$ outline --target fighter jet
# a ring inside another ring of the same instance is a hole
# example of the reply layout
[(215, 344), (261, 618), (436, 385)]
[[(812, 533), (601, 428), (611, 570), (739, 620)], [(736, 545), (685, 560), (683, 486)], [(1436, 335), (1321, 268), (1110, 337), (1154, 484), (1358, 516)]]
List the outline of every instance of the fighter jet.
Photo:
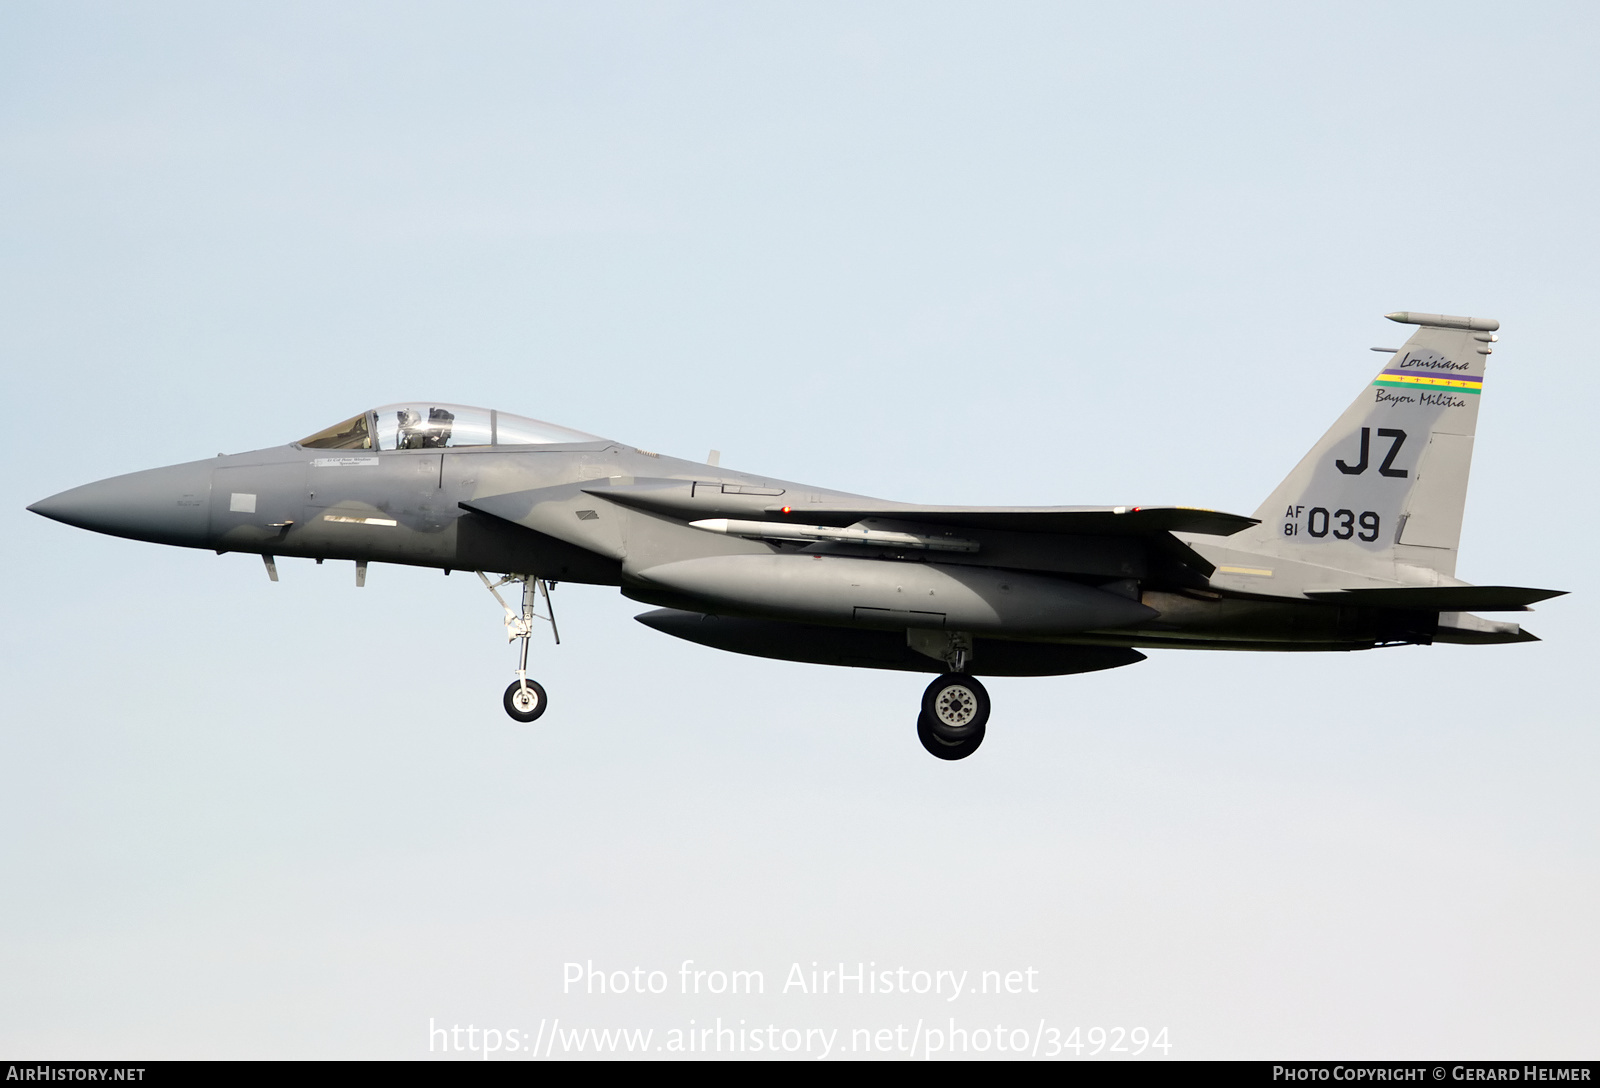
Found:
[(274, 582), (280, 556), (354, 561), (358, 587), (373, 561), (476, 572), (503, 607), (508, 639), (520, 643), (516, 675), (502, 701), (512, 719), (532, 723), (548, 708), (545, 689), (528, 675), (529, 642), (538, 619), (555, 624), (550, 592), (559, 582), (599, 583), (656, 608), (635, 618), (658, 631), (713, 648), (790, 661), (935, 673), (917, 711), (917, 735), (926, 750), (945, 761), (966, 758), (984, 739), (991, 701), (979, 677), (1063, 675), (1132, 665), (1150, 648), (1345, 651), (1406, 644), (1537, 642), (1516, 623), (1480, 618), (1471, 611), (1521, 611), (1562, 591), (1466, 584), (1453, 576), (1485, 367), (1500, 324), (1489, 319), (1397, 311), (1386, 317), (1417, 328), (1400, 349), (1383, 348), (1383, 368), (1250, 518), (1201, 508), (1138, 505), (1013, 507), (926, 506), (870, 498), (691, 461), (495, 410), (432, 402), (389, 405), (364, 412), (289, 444), (108, 478), (38, 501), (28, 509), (71, 526), (167, 545), (260, 554)]

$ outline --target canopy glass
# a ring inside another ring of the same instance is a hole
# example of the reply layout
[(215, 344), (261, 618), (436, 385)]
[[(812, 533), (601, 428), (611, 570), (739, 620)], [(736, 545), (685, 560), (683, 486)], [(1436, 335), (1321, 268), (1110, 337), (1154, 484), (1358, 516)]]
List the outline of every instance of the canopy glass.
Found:
[(601, 441), (600, 437), (521, 416), (486, 409), (453, 404), (416, 402), (386, 405), (334, 425), (299, 441), (298, 446), (316, 449), (376, 449), (383, 450), (562, 444)]

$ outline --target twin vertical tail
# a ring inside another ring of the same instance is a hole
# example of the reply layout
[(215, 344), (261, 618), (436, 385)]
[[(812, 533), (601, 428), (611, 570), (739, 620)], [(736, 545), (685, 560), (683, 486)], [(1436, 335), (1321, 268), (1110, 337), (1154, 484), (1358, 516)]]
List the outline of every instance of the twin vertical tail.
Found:
[(1303, 561), (1402, 582), (1453, 580), (1485, 365), (1500, 323), (1491, 319), (1399, 312), (1387, 315), (1390, 320), (1419, 327), (1388, 359), (1379, 374), (1254, 514), (1263, 524), (1249, 531), (1253, 547)]

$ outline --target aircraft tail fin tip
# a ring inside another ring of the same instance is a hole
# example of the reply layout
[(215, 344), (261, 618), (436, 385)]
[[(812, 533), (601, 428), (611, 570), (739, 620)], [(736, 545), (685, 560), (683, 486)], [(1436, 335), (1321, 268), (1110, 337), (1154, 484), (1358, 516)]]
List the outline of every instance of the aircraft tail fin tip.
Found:
[(1495, 332), (1501, 327), (1497, 319), (1453, 316), (1405, 311), (1397, 311), (1383, 315), (1388, 319), (1398, 323), (1440, 328), (1487, 332)]

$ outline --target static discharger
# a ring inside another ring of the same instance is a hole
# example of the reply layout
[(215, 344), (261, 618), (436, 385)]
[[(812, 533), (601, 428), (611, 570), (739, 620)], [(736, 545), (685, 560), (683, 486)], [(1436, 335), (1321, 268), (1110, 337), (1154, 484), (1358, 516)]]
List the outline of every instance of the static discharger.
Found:
[(862, 544), (871, 546), (972, 553), (980, 549), (976, 542), (959, 538), (857, 527), (837, 527), (783, 524), (767, 522), (715, 518), (692, 521), (690, 526), (704, 531), (747, 538), (811, 543), (829, 541)]

